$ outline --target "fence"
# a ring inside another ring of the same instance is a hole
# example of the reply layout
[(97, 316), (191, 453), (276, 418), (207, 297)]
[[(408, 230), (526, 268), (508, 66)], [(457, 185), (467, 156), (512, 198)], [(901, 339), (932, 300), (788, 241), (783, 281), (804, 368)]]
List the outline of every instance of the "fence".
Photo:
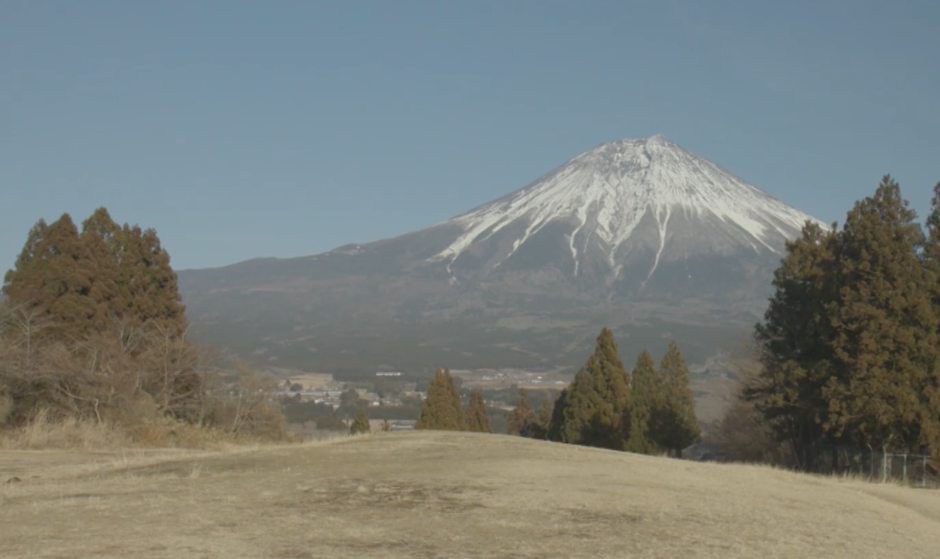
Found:
[(890, 480), (903, 482), (916, 487), (924, 487), (936, 485), (937, 481), (930, 470), (932, 466), (930, 456), (889, 450), (885, 448), (881, 449), (867, 449), (826, 447), (816, 457), (817, 472), (836, 474), (855, 474), (875, 481), (886, 482)]

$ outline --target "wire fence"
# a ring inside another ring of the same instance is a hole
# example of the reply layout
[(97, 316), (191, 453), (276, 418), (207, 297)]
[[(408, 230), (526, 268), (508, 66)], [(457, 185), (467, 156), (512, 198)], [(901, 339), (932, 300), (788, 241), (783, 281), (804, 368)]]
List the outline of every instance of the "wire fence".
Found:
[(935, 487), (938, 481), (932, 470), (933, 466), (929, 455), (894, 451), (886, 448), (880, 449), (866, 449), (830, 447), (821, 450), (817, 458), (817, 472), (835, 474), (853, 474), (878, 482), (899, 482), (916, 487)]

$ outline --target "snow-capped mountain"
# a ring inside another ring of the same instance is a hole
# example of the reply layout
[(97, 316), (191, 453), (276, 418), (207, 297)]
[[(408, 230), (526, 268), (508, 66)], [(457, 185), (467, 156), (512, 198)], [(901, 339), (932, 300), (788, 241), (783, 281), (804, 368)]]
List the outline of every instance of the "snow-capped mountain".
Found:
[(573, 275), (578, 276), (582, 263), (591, 253), (608, 265), (614, 279), (629, 265), (651, 252), (653, 257), (644, 277), (649, 281), (661, 261), (671, 261), (706, 254), (729, 254), (743, 247), (758, 253), (781, 253), (784, 241), (795, 237), (806, 220), (816, 220), (748, 184), (712, 162), (688, 152), (659, 134), (648, 138), (623, 140), (604, 144), (574, 158), (534, 182), (510, 194), (441, 224), (458, 226), (463, 233), (430, 260), (444, 262), (449, 269), (464, 254), (495, 237), (504, 236), (507, 242), (485, 262), (488, 269), (498, 268), (548, 226), (562, 224)]
[(625, 362), (643, 348), (656, 352), (673, 336), (693, 362), (740, 345), (766, 307), (774, 268), (778, 267), (785, 241), (796, 237), (806, 220), (816, 220), (660, 136), (607, 143), (583, 153), (519, 190), (434, 226), (386, 240), (345, 246), (316, 256), (288, 259), (257, 259), (219, 269), (181, 271), (180, 284), (189, 317), (204, 340), (215, 342), (247, 357), (312, 370), (369, 370), (384, 364), (404, 370), (445, 365), (456, 368), (572, 365), (582, 361), (601, 325), (614, 327)]

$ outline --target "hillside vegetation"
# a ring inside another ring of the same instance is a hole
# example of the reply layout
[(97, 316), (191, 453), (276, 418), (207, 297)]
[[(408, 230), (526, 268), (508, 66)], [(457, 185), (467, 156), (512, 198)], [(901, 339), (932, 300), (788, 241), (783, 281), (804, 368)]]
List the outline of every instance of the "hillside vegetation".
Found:
[(49, 225), (41, 218), (31, 230), (13, 268), (5, 273), (0, 291), (0, 447), (28, 437), (38, 424), (68, 423), (80, 431), (113, 432), (119, 443), (129, 438), (145, 445), (179, 445), (177, 434), (186, 430), (190, 442), (201, 444), (196, 439), (289, 439), (281, 410), (270, 404), (263, 393), (269, 384), (247, 364), (227, 360), (208, 348), (193, 344), (188, 337), (189, 326), (177, 287), (177, 277), (155, 231), (115, 222), (102, 206), (78, 227), (67, 213)]
[(937, 492), (791, 473), (766, 467), (697, 463), (473, 432), (423, 432), (379, 434), (317, 443), (214, 452), (168, 451), (132, 456), (101, 453), (0, 451), (0, 557), (270, 557), (274, 558), (399, 557), (602, 557), (689, 558), (876, 557), (935, 558), (940, 547), (940, 496)]

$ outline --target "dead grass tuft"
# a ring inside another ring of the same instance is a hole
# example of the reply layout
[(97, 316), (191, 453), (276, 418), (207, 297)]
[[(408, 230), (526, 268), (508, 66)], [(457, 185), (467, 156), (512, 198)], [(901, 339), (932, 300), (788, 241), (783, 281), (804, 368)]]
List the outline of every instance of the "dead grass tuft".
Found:
[(42, 449), (69, 449), (90, 450), (113, 449), (129, 446), (132, 442), (125, 433), (111, 424), (72, 418), (56, 421), (51, 420), (46, 410), (40, 410), (31, 420), (21, 427), (0, 431), (0, 448), (7, 449), (37, 450)]
[[(271, 442), (250, 434), (234, 433), (211, 427), (202, 427), (165, 417), (151, 418), (129, 427), (122, 426), (109, 422), (98, 422), (94, 420), (82, 420), (69, 417), (54, 420), (46, 410), (41, 410), (23, 426), (0, 430), (0, 449), (11, 450), (112, 450), (136, 448), (169, 448), (222, 450), (235, 446), (257, 446)], [(299, 438), (284, 438), (281, 443), (299, 442)]]
[(262, 441), (257, 437), (239, 433), (233, 433), (210, 427), (201, 427), (164, 417), (151, 420), (129, 429), (128, 432), (137, 446), (151, 448), (223, 449), (233, 445), (258, 445)]

